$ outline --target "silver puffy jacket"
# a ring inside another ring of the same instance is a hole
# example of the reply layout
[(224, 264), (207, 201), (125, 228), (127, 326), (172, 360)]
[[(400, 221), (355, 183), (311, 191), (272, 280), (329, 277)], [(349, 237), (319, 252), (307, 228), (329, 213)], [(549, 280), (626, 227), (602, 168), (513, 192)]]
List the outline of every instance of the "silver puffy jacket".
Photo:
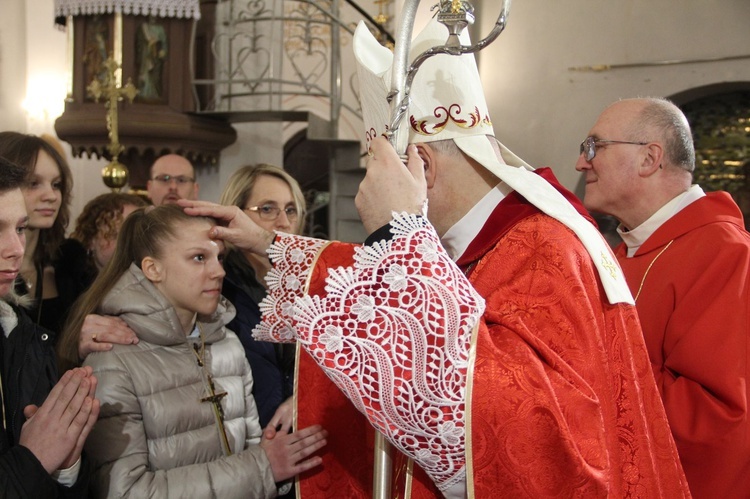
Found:
[(111, 351), (91, 354), (84, 364), (92, 366), (98, 379), (97, 396), (101, 402), (100, 416), (84, 447), (94, 464), (93, 488), (97, 497), (211, 498), (272, 497), (277, 494), (268, 458), (259, 446), (261, 431), (252, 392), (252, 375), (239, 339), (223, 326), (235, 315), (231, 303), (222, 300), (216, 313), (209, 317), (199, 317), (206, 345), (204, 361), (215, 380), (216, 390), (229, 393), (222, 401), (226, 431), (234, 455), (224, 456), (211, 402), (199, 401), (207, 395), (202, 373), (193, 351), (192, 342), (182, 331), (175, 311), (166, 299), (144, 276), (134, 264), (106, 296), (98, 313), (119, 316), (135, 331), (141, 341), (136, 345), (116, 345)]

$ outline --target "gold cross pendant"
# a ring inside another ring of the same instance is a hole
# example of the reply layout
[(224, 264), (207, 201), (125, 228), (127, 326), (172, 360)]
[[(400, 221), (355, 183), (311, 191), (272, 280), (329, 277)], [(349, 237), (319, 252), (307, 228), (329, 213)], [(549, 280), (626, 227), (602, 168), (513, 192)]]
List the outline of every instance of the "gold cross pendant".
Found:
[(220, 403), (221, 399), (227, 396), (227, 392), (221, 392), (217, 393), (216, 390), (213, 378), (211, 374), (207, 374), (207, 380), (210, 394), (208, 396), (201, 398), (201, 402), (210, 402), (214, 404), (214, 408), (218, 413), (223, 423), (224, 413), (223, 408)]
[(217, 393), (212, 375), (210, 373), (206, 373), (206, 379), (208, 387), (209, 395), (200, 399), (201, 402), (211, 402), (213, 406), (212, 408), (214, 413), (216, 423), (218, 427), (221, 440), (225, 455), (229, 456), (233, 454), (229, 443), (224, 424), (224, 411), (221, 405), (221, 399), (227, 396), (227, 392), (221, 392)]

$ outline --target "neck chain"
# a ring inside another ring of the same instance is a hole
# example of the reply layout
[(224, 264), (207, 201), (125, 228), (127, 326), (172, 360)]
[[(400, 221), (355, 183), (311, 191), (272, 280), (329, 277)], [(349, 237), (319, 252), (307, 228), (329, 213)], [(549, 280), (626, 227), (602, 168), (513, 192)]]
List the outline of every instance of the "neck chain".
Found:
[(638, 290), (634, 299), (636, 303), (640, 295), (645, 282), (646, 278), (652, 267), (659, 257), (670, 247), (674, 240), (671, 240), (656, 256), (650, 263), (647, 268), (641, 280)]
[(198, 366), (201, 368), (204, 385), (208, 395), (199, 399), (202, 402), (211, 402), (216, 422), (225, 456), (233, 455), (230, 447), (224, 424), (224, 411), (221, 405), (221, 399), (227, 396), (227, 392), (217, 392), (213, 377), (206, 367), (204, 360), (205, 352), (205, 344), (201, 324), (197, 323), (200, 339), (200, 345), (197, 343), (193, 343), (193, 352), (196, 358)]

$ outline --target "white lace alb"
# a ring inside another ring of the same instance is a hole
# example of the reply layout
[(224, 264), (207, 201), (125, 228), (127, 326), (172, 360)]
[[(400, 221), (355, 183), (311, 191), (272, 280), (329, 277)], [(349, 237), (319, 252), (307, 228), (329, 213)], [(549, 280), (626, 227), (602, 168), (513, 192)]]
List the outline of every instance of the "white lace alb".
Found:
[(393, 238), (389, 241), (355, 249), (353, 266), (329, 270), (324, 296), (305, 296), (303, 292), (315, 256), (325, 242), (283, 234), (269, 252), (275, 266), (268, 276), (269, 295), (261, 305), (264, 320), (255, 330), (257, 339), (289, 341), (295, 337), (347, 397), (390, 442), (422, 467), (442, 491), (465, 480), (465, 400), (471, 335), (483, 312), (484, 302), (444, 250), (434, 229), (423, 217), (399, 214), (391, 223)]

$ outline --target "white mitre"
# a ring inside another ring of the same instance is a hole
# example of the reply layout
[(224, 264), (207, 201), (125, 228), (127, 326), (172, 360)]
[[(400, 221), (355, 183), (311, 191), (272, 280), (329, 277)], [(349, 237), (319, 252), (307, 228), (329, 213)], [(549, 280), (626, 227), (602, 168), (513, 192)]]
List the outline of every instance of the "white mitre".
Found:
[[(623, 274), (609, 247), (595, 227), (577, 212), (575, 208), (551, 185), (540, 176), (531, 172), (532, 168), (498, 141), (502, 157), (498, 157), (489, 140), (494, 140), (494, 132), (474, 56), (470, 54), (455, 56), (442, 54), (431, 57), (424, 62), (417, 72), (411, 87), (409, 109), (399, 131), (405, 134), (408, 130), (408, 143), (422, 143), (452, 139), (464, 153), (478, 162), (543, 212), (569, 227), (583, 243), (595, 265), (610, 303), (634, 303)], [(353, 45), (360, 88), (360, 98), (365, 128), (365, 139), (368, 147), (373, 139), (385, 133), (392, 119), (387, 96), (390, 90), (393, 53), (379, 43), (361, 21), (355, 32)], [(433, 18), (412, 43), (409, 61), (431, 47), (444, 45), (448, 37), (448, 29)], [(465, 29), (460, 38), (463, 45), (471, 45), (468, 34)], [(406, 144), (406, 139), (398, 141)]]

